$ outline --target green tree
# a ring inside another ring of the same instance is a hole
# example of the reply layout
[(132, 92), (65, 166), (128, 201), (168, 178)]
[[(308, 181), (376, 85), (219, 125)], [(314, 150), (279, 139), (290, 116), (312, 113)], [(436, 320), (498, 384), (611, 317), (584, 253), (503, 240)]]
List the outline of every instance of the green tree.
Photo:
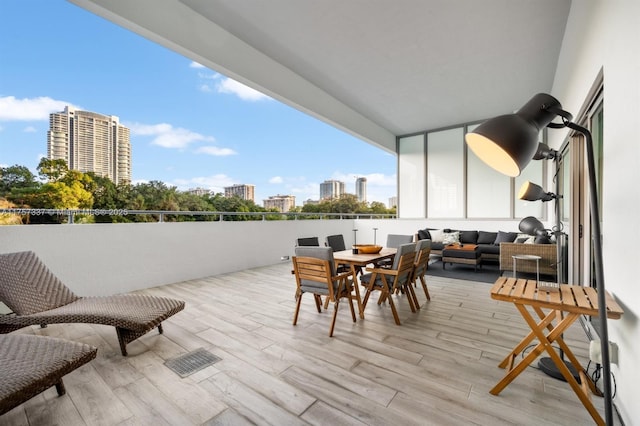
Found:
[(376, 214), (386, 214), (389, 212), (385, 205), (383, 203), (379, 202), (372, 202), (369, 207), (370, 212)]
[(35, 189), (40, 185), (36, 180), (35, 176), (26, 166), (16, 165), (5, 167), (0, 167), (0, 195), (6, 195), (10, 193), (14, 190)]
[(41, 178), (46, 181), (53, 182), (57, 181), (63, 177), (69, 171), (68, 166), (65, 160), (61, 159), (56, 159), (54, 160), (46, 158), (42, 158), (38, 164), (37, 169)]

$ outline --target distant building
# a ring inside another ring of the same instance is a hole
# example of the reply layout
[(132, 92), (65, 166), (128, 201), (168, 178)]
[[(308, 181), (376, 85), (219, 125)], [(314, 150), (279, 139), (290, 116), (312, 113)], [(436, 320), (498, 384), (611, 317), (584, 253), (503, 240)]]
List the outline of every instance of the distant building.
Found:
[(390, 197), (388, 201), (388, 206), (390, 209), (394, 207), (397, 207), (397, 196), (393, 196), (395, 197)]
[(364, 177), (360, 177), (355, 180), (357, 181), (356, 182), (355, 187), (357, 200), (360, 202), (367, 202), (367, 179)]
[(210, 194), (211, 192), (210, 190), (205, 188), (198, 187), (196, 188), (192, 188), (187, 190), (186, 192), (193, 195), (201, 196)]
[(303, 205), (308, 205), (306, 204), (312, 205), (316, 205), (320, 203), (320, 201), (318, 200), (307, 199), (306, 201), (303, 201)]
[(129, 129), (119, 124), (119, 118), (115, 116), (107, 116), (93, 112), (76, 110), (75, 108), (67, 106), (64, 111), (50, 114), (50, 125), (47, 135), (47, 150), (48, 158), (52, 160), (61, 159), (65, 160), (70, 169), (82, 172), (91, 172), (103, 177), (107, 177), (116, 183), (125, 183), (131, 181), (131, 156), (130, 133)]
[(279, 210), (280, 212), (285, 213), (289, 211), (295, 207), (295, 196), (287, 195), (277, 195), (275, 196), (271, 196), (267, 199), (263, 201), (263, 205), (265, 209), (270, 209), (274, 208)]
[(237, 196), (245, 200), (255, 201), (254, 200), (255, 185), (239, 184), (228, 187), (224, 187), (225, 193), (225, 197)]
[(327, 180), (320, 184), (320, 200), (327, 200), (339, 198), (345, 194), (345, 186), (344, 182), (339, 181), (335, 180)]

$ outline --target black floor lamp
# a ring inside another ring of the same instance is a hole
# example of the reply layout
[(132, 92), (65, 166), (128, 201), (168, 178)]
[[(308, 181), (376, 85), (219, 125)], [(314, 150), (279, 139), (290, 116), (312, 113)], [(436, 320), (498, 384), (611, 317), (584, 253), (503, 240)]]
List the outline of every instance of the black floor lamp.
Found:
[[(538, 134), (545, 126), (551, 128), (569, 128), (583, 134), (586, 140), (587, 164), (595, 271), (599, 311), (601, 348), (603, 376), (603, 391), (606, 425), (613, 425), (613, 420), (609, 347), (602, 248), (598, 195), (596, 186), (594, 154), (592, 136), (589, 130), (572, 122), (573, 116), (562, 108), (560, 102), (551, 95), (540, 93), (531, 98), (526, 104), (515, 113), (495, 117), (483, 123), (465, 136), (466, 144), (481, 160), (499, 172), (512, 177), (518, 176), (527, 165), (538, 153)], [(552, 123), (555, 117), (561, 117), (562, 123)]]

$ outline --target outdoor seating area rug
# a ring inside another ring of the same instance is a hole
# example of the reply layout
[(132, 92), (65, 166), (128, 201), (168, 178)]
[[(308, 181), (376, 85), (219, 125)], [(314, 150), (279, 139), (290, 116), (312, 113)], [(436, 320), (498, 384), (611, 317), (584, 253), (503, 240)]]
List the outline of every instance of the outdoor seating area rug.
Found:
[(497, 263), (484, 264), (474, 272), (474, 265), (452, 264), (447, 263), (446, 269), (443, 269), (442, 261), (438, 259), (432, 263), (430, 263), (425, 275), (440, 277), (455, 279), (474, 281), (489, 283), (493, 284), (501, 274)]

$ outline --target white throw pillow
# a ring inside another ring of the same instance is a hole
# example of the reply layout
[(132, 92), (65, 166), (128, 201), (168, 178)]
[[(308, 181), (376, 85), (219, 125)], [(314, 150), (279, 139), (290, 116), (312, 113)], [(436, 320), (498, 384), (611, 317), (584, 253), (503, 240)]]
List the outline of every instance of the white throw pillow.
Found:
[(516, 239), (515, 241), (516, 243), (533, 244), (535, 241), (535, 236), (531, 236), (531, 235), (521, 233), (519, 234), (518, 234)]
[(431, 238), (432, 242), (442, 243), (444, 238), (444, 231), (442, 230), (430, 230)]
[(459, 241), (459, 237), (460, 233), (458, 231), (454, 231), (456, 232), (444, 233), (443, 244), (446, 245), (453, 244), (457, 244), (461, 241)]

